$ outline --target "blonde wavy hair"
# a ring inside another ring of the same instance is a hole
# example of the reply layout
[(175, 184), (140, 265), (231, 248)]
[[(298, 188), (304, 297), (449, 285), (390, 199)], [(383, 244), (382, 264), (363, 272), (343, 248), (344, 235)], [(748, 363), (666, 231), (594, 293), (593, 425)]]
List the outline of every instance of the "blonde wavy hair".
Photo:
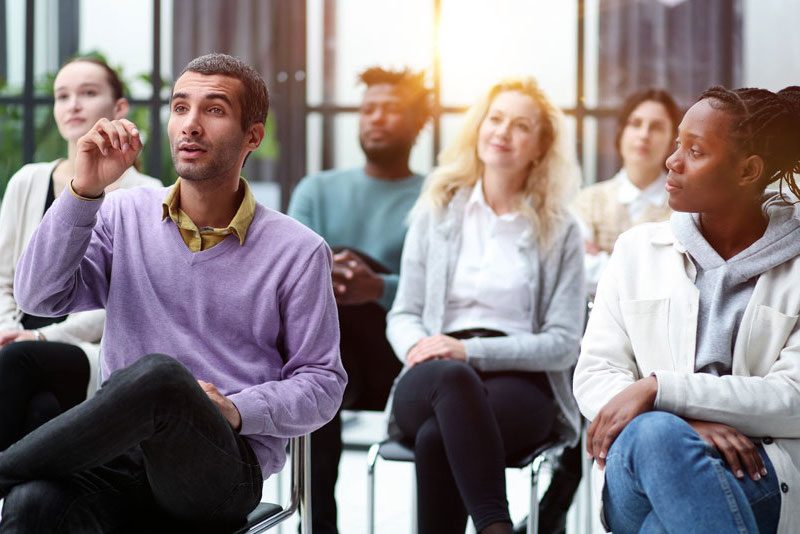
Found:
[(467, 112), (462, 126), (456, 137), (438, 156), (438, 165), (427, 178), (421, 194), (411, 213), (412, 218), (431, 209), (440, 212), (444, 210), (459, 189), (472, 188), (484, 172), (484, 166), (478, 157), (477, 148), (479, 129), (496, 95), (506, 92), (516, 92), (529, 96), (539, 109), (539, 131), (542, 156), (531, 168), (517, 201), (517, 209), (529, 219), (536, 232), (537, 243), (544, 249), (549, 248), (559, 225), (566, 218), (568, 202), (578, 189), (580, 182), (580, 174), (573, 147), (564, 134), (564, 115), (546, 96), (532, 77), (505, 79), (493, 85)]

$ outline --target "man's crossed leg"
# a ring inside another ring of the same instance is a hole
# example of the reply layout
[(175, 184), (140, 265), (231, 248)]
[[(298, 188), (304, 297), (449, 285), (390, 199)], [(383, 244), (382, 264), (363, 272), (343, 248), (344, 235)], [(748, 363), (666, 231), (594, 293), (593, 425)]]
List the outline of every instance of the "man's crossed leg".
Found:
[(147, 524), (202, 525), (204, 530), (230, 528), (241, 524), (260, 499), (263, 480), (258, 461), (244, 438), (234, 431), (188, 370), (169, 356), (155, 354), (144, 357), (129, 367), (113, 373), (97, 395), (47, 423), (0, 454), (0, 497), (5, 497), (0, 532), (108, 532)]

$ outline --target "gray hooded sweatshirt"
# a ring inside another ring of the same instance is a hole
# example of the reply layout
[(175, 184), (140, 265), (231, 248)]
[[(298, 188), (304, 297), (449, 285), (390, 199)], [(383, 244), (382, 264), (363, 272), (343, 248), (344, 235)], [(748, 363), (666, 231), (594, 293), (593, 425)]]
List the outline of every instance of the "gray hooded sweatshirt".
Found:
[(697, 270), (695, 284), (699, 291), (698, 323), (695, 371), (709, 373), (720, 376), (731, 373), (734, 344), (742, 317), (759, 276), (769, 270), (800, 254), (800, 205), (789, 203), (783, 200), (777, 192), (769, 191), (764, 196), (762, 208), (768, 219), (768, 225), (763, 236), (747, 248), (728, 260), (723, 260), (704, 238), (699, 227), (699, 214), (674, 212), (671, 218), (671, 227), (676, 237), (685, 247)]

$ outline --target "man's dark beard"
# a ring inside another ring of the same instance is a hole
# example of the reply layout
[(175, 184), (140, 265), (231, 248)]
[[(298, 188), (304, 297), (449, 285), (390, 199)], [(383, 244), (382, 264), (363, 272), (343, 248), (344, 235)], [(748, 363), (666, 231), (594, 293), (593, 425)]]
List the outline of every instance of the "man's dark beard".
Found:
[(400, 161), (406, 161), (411, 148), (398, 144), (386, 145), (381, 147), (371, 148), (367, 148), (362, 140), (360, 141), (361, 147), (368, 161), (380, 165), (390, 165)]

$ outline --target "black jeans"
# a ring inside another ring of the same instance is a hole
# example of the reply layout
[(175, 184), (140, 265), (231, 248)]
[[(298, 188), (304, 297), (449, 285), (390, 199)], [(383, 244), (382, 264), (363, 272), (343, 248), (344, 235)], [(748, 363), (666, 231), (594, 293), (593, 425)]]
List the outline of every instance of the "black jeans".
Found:
[(85, 400), (90, 372), (89, 362), (83, 350), (74, 345), (56, 342), (25, 341), (12, 343), (0, 349), (0, 452), (45, 422)]
[(414, 448), (417, 480), (418, 529), (420, 534), (464, 532), (468, 512), (478, 531), (495, 522), (510, 522), (505, 485), (505, 468), (507, 460), (531, 450), (549, 438), (555, 418), (555, 405), (545, 373), (502, 372), (494, 373), (479, 372), (464, 362), (452, 360), (431, 360), (413, 367), (400, 380), (395, 393), (393, 408), (394, 417), (403, 439)]
[(61, 532), (151, 532), (191, 530), (207, 532), (224, 532), (243, 524), (247, 515), (260, 500), (262, 485), (261, 471), (254, 453), (244, 438), (234, 431), (185, 367), (170, 357), (156, 354), (144, 357), (129, 367), (114, 373), (97, 395), (43, 425), (0, 454), (0, 497), (5, 496), (0, 533)]
[[(369, 303), (355, 306), (339, 306), (342, 362), (348, 375), (348, 383), (344, 394), (343, 409), (382, 410), (385, 406), (393, 382), (402, 367), (385, 337), (386, 313), (378, 304)], [(341, 418), (339, 411), (331, 421), (311, 435), (312, 515), (313, 534), (337, 534), (337, 508), (335, 498), (335, 488), (342, 449)]]

